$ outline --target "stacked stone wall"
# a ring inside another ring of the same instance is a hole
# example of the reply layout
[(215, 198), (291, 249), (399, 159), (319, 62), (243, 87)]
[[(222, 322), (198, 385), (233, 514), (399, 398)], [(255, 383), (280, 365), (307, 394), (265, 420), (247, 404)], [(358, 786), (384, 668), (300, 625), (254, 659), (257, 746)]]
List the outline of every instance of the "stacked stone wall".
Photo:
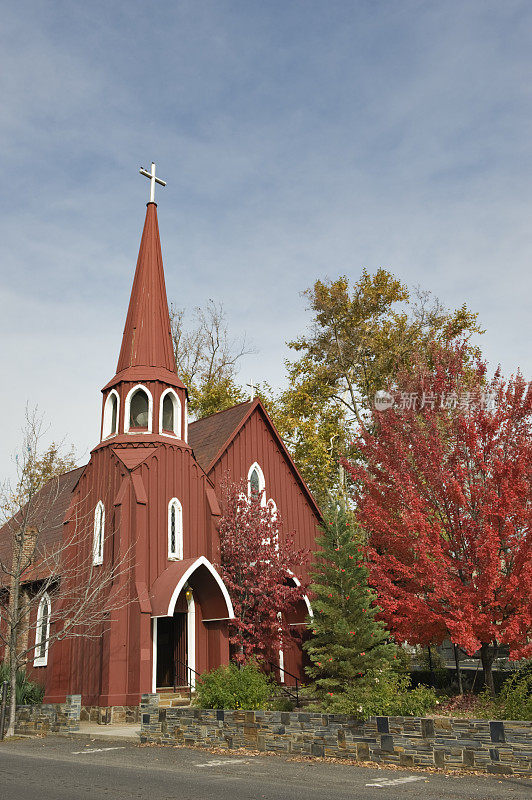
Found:
[(149, 694), (141, 698), (141, 741), (207, 747), (243, 748), (295, 755), (369, 760), (379, 763), (401, 765), (407, 767), (439, 767), (447, 769), (472, 769), (498, 774), (532, 775), (532, 721), (495, 721), (472, 719), (389, 717), (373, 717), (363, 720), (345, 715), (266, 711), (208, 710), (188, 708), (159, 708), (159, 695)]
[(30, 735), (37, 733), (74, 733), (79, 731), (79, 725), (81, 710), (81, 695), (71, 695), (66, 697), (66, 702), (61, 704), (26, 705), (16, 706), (15, 734)]
[(140, 709), (138, 705), (136, 706), (115, 706), (109, 707), (87, 706), (81, 706), (81, 722), (91, 722), (103, 725), (114, 724), (132, 724), (140, 722)]

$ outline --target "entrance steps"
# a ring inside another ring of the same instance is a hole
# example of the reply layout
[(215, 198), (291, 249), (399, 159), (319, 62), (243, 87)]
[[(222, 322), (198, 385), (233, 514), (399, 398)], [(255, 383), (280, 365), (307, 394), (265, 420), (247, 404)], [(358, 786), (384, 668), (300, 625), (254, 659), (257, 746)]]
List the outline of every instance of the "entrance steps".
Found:
[(175, 692), (158, 692), (159, 696), (159, 708), (185, 707), (190, 706), (190, 698), (188, 688), (184, 690)]

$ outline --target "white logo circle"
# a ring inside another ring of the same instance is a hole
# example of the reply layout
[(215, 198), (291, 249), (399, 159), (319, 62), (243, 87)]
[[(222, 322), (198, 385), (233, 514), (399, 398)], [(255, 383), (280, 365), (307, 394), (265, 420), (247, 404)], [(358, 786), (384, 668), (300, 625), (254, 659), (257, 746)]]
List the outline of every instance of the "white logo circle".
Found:
[(388, 392), (384, 390), (380, 390), (375, 393), (374, 403), (376, 410), (380, 411), (384, 411), (390, 409), (394, 404), (394, 397)]

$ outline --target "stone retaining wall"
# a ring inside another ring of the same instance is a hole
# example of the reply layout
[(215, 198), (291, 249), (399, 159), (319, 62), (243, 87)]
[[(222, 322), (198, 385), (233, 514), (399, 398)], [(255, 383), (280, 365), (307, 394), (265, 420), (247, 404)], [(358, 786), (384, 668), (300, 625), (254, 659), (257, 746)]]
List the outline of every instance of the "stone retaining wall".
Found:
[(136, 706), (117, 706), (109, 707), (87, 706), (81, 706), (81, 722), (94, 722), (101, 725), (138, 723), (140, 720), (140, 709), (138, 705)]
[(142, 695), (141, 710), (141, 741), (209, 747), (244, 748), (297, 755), (357, 759), (406, 766), (434, 766), (449, 769), (474, 769), (491, 773), (532, 775), (532, 721), (497, 721), (462, 719), (431, 719), (403, 717), (373, 717), (363, 720), (345, 715), (265, 711), (208, 710), (184, 708), (159, 708), (159, 696), (155, 694)]
[(25, 705), (17, 706), (16, 711), (15, 734), (29, 734), (54, 732), (73, 733), (79, 731), (79, 724), (81, 709), (81, 695), (71, 695), (66, 697), (66, 702), (61, 704)]

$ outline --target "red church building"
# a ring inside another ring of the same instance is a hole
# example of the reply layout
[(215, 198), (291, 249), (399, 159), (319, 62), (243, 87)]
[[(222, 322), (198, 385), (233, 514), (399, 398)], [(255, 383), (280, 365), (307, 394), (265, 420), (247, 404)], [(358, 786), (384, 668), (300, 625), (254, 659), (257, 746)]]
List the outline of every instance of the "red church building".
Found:
[[(70, 638), (47, 645), (44, 631), (53, 619), (53, 592), (41, 599), (34, 652), (27, 665), (32, 678), (46, 686), (45, 702), (62, 702), (67, 694), (81, 694), (83, 705), (110, 706), (138, 704), (141, 694), (179, 685), (229, 660), (228, 624), (234, 614), (231, 598), (218, 570), (219, 552), (220, 485), (225, 475), (235, 481), (244, 480), (274, 502), (280, 513), (284, 529), (296, 532), (296, 546), (312, 549), (321, 513), (261, 402), (256, 399), (188, 424), (187, 389), (176, 372), (157, 219), (157, 205), (149, 201), (115, 376), (103, 388), (101, 439), (92, 451), (88, 464), (63, 475), (50, 503), (55, 504), (40, 537), (64, 536), (67, 541), (81, 520), (90, 520), (82, 545), (91, 556), (94, 570), (123, 559), (128, 565), (118, 580), (129, 601), (113, 611), (100, 637)], [(301, 653), (294, 649), (279, 656), (286, 670), (301, 675)], [(302, 625), (311, 607), (306, 600), (298, 610), (294, 624)], [(293, 575), (290, 580), (304, 580), (306, 575)]]

